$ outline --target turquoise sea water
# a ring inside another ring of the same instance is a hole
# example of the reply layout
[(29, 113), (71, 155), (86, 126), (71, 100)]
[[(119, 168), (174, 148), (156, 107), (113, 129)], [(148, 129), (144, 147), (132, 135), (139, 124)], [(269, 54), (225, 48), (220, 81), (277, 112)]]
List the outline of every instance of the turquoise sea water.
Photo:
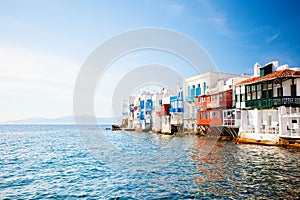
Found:
[[(101, 158), (108, 150), (95, 139), (90, 141), (99, 145), (100, 151), (95, 151), (87, 148), (74, 125), (0, 125), (0, 199), (75, 199), (79, 198), (90, 199), (200, 199), (221, 199), (257, 198), (280, 199), (294, 199), (300, 197), (300, 150), (265, 146), (249, 145), (236, 145), (232, 142), (218, 142), (210, 141), (204, 138), (189, 136), (176, 137), (176, 145), (169, 145), (175, 137), (149, 133), (127, 133), (120, 131), (113, 132), (108, 130), (103, 132), (106, 137), (118, 150), (110, 156)], [(179, 144), (192, 140), (188, 148), (180, 149)], [(95, 132), (95, 128), (86, 126), (87, 132)], [(203, 149), (208, 147), (209, 151), (203, 154)]]

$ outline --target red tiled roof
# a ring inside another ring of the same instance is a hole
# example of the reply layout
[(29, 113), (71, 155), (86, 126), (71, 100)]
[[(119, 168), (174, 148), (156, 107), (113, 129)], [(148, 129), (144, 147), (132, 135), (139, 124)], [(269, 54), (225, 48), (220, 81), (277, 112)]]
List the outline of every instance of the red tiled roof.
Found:
[(286, 70), (279, 70), (271, 73), (265, 76), (261, 77), (252, 77), (236, 84), (237, 85), (242, 85), (251, 83), (260, 82), (265, 80), (269, 80), (282, 77), (300, 77), (300, 71), (288, 69), (284, 69)]

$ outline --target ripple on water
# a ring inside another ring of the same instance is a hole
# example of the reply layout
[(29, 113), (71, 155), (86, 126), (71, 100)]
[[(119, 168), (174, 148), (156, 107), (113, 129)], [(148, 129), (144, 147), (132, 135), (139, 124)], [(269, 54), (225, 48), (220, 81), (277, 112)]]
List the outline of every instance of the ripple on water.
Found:
[[(203, 138), (194, 138), (193, 143), (190, 148), (181, 152), (182, 156), (173, 157), (178, 149), (168, 153), (163, 153), (159, 159), (150, 156), (156, 151), (167, 144), (172, 137), (146, 133), (134, 136), (120, 132), (106, 132), (107, 136), (111, 142), (115, 143), (123, 151), (128, 152), (126, 160), (116, 153), (113, 155), (117, 166), (108, 165), (108, 160), (99, 160), (87, 152), (76, 131), (76, 127), (71, 125), (18, 125), (14, 126), (0, 125), (0, 148), (1, 152), (0, 161), (1, 165), (0, 174), (0, 199), (8, 198), (15, 199), (75, 199), (79, 198), (96, 199), (149, 199), (158, 198), (162, 199), (225, 198), (233, 199), (244, 198), (283, 198), (292, 199), (300, 197), (300, 173), (299, 150), (282, 148), (251, 145), (236, 145), (231, 142), (218, 142), (209, 154), (203, 156)], [(96, 131), (95, 127), (86, 127), (90, 131)], [(179, 137), (184, 141), (187, 137)]]

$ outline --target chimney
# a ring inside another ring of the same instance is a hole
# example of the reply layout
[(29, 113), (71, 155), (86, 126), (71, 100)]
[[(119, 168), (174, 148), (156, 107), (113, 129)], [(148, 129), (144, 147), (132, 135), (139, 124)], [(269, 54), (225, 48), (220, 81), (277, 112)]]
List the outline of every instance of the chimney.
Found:
[(259, 63), (258, 62), (254, 64), (254, 77), (256, 77), (260, 76), (260, 67), (261, 67)]

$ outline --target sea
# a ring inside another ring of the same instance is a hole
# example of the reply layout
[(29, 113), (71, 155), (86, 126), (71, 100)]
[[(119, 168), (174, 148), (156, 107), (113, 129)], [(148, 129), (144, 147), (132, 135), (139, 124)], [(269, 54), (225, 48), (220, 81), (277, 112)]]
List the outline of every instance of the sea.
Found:
[(269, 146), (249, 145), (238, 145), (231, 141), (219, 141), (213, 138), (190, 135), (169, 135), (116, 131), (109, 130), (110, 125), (0, 125), (0, 199), (296, 199), (300, 197), (300, 150), (298, 149)]

